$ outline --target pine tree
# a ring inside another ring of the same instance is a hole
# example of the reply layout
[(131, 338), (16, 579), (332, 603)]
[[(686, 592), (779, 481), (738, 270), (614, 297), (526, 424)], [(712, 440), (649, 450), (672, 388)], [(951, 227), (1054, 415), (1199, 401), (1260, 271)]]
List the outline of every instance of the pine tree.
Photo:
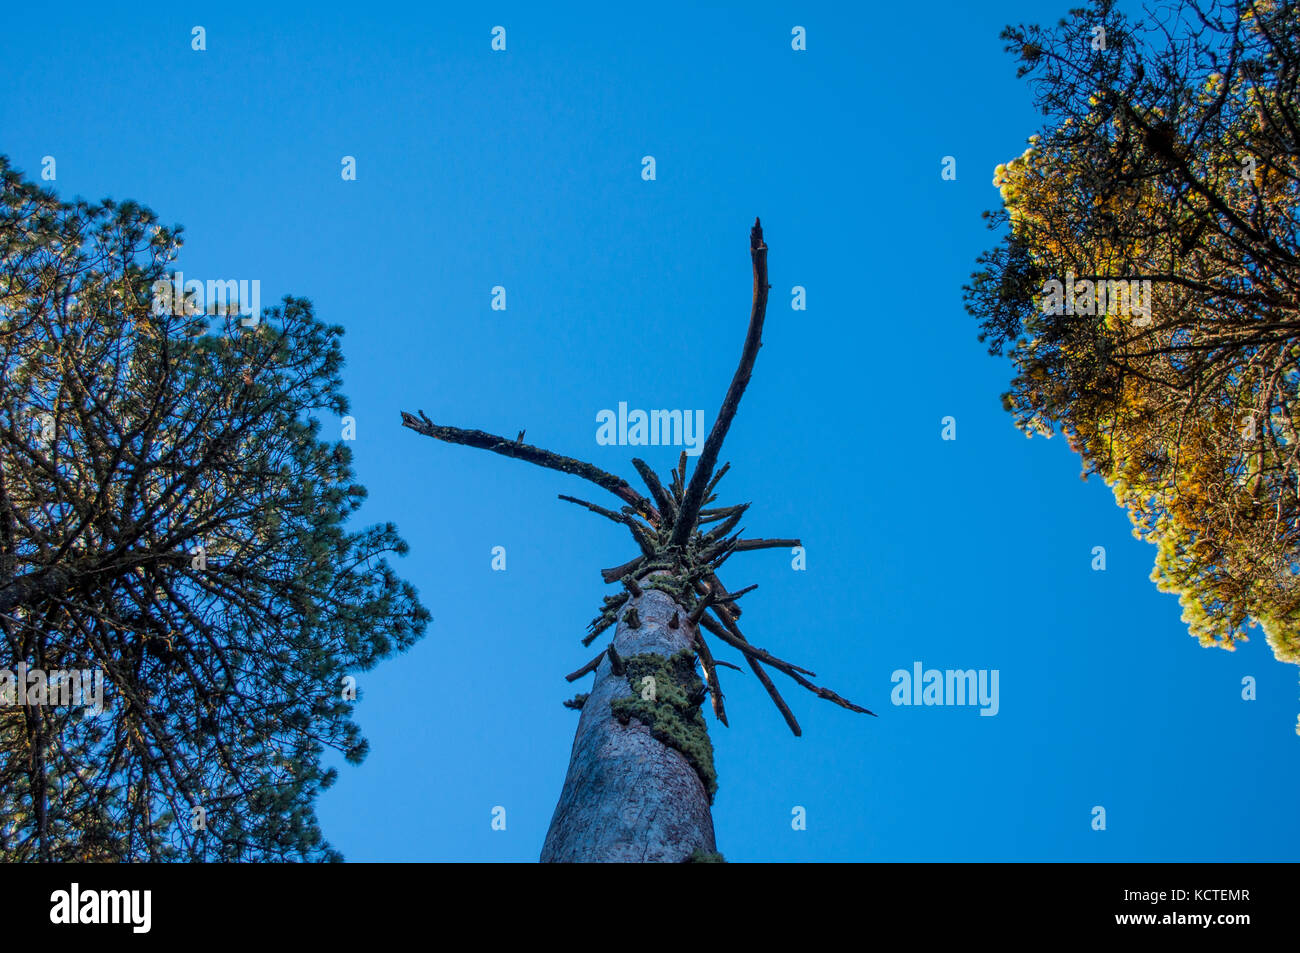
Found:
[(24, 179), (0, 156), (0, 633), (0, 669), (98, 672), (104, 688), (102, 714), (31, 698), (0, 709), (0, 858), (7, 860), (204, 860), (335, 859), (315, 819), (314, 799), (336, 776), (320, 762), (327, 747), (359, 762), (366, 752), (343, 680), (418, 640), (429, 620), (412, 587), (397, 577), (384, 557), (407, 549), (391, 523), (351, 532), (343, 525), (363, 500), (345, 444), (322, 442), (315, 413), (343, 414), (341, 328), (322, 325), (305, 299), (289, 298), (250, 321), (236, 314), (208, 315), (184, 300), (157, 309), (155, 282), (167, 282), (182, 236), (136, 203), (66, 203)]

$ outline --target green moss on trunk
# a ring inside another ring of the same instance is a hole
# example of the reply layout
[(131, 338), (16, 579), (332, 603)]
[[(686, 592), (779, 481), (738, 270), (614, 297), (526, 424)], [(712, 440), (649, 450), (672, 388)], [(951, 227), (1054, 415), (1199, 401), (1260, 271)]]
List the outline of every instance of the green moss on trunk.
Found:
[(711, 803), (717, 788), (712, 749), (700, 704), (705, 696), (705, 688), (696, 671), (695, 652), (683, 650), (669, 657), (654, 652), (624, 658), (626, 678), (634, 695), (614, 699), (611, 703), (612, 714), (625, 726), (634, 718), (646, 725), (655, 739), (679, 751), (690, 763), (702, 781)]
[(720, 853), (707, 851), (701, 848), (697, 848), (693, 853), (683, 860), (682, 863), (726, 863), (725, 857)]

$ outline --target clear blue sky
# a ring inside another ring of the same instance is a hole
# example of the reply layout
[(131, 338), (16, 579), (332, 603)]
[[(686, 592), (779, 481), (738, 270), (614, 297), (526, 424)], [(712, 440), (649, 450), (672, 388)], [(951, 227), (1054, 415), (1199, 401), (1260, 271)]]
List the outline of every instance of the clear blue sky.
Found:
[[(0, 151), (33, 177), (52, 154), (63, 196), (135, 198), (188, 230), (180, 265), (189, 276), (261, 279), (264, 305), (288, 293), (312, 298), (322, 319), (343, 325), (359, 478), (371, 491), (365, 521), (396, 520), (412, 551), (398, 569), (418, 586), (435, 619), (417, 648), (362, 676), (358, 716), (373, 751), (320, 801), (326, 837), (351, 860), (536, 860), (560, 788), (578, 715), (560, 706), (574, 691), (561, 677), (591, 657), (578, 640), (606, 591), (597, 572), (634, 554), (624, 532), (555, 497), (600, 493), (579, 479), (418, 436), (400, 427), (399, 410), (423, 409), (436, 421), (510, 434), (635, 478), (628, 459), (638, 453), (666, 472), (676, 448), (597, 446), (595, 413), (604, 408), (704, 408), (710, 423), (735, 365), (750, 308), (749, 225), (761, 214), (770, 247), (772, 301), (757, 371), (726, 446), (725, 501), (755, 501), (745, 521), (752, 535), (803, 537), (808, 570), (795, 572), (784, 550), (733, 556), (722, 575), (731, 587), (759, 583), (745, 603), (748, 636), (881, 716), (851, 715), (780, 680), (805, 732), (795, 740), (750, 673), (723, 672), (732, 727), (712, 724), (720, 782), (714, 813), (719, 847), (731, 860), (1290, 860), (1300, 846), (1300, 815), (1286, 809), (1300, 779), (1297, 670), (1274, 661), (1261, 636), (1234, 653), (1200, 648), (1180, 624), (1178, 603), (1148, 581), (1154, 549), (1137, 541), (1104, 485), (1078, 480), (1079, 464), (1061, 440), (1025, 440), (999, 406), (1008, 366), (987, 356), (959, 296), (978, 252), (993, 242), (978, 215), (997, 201), (992, 167), (1020, 153), (1039, 121), (996, 35), (1006, 21), (1054, 21), (1070, 4), (1037, 1), (909, 6), (747, 3), (725, 8), (498, 5), (477, 13), (418, 4), (11, 5), (0, 41)], [(891, 706), (892, 671), (928, 667), (999, 670), (1000, 709)], [(791, 286), (807, 287), (807, 311), (790, 309)], [(791, 51), (792, 26), (807, 27), (807, 52)], [(489, 49), (494, 25), (507, 27), (507, 51)], [(957, 181), (940, 179), (942, 156), (957, 158)], [(357, 181), (341, 180), (342, 156), (357, 158)], [(494, 285), (507, 288), (507, 311), (490, 310)], [(494, 545), (507, 547), (507, 571), (491, 571)], [(1258, 701), (1240, 699), (1245, 675), (1258, 679)], [(205, 27), (207, 52), (191, 51), (192, 26)], [(957, 441), (939, 439), (945, 415), (957, 418)], [(1107, 571), (1091, 570), (1093, 546), (1107, 548)], [(641, 179), (641, 156), (655, 156), (657, 180)], [(1094, 805), (1106, 807), (1107, 831), (1090, 829)], [(793, 806), (807, 809), (807, 831), (791, 830)], [(507, 830), (489, 827), (495, 805), (507, 808)]]

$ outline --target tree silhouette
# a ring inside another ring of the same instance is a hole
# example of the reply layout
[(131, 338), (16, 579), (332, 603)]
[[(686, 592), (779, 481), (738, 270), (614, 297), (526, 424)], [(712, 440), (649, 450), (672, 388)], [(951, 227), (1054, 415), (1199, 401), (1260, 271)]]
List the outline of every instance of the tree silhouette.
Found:
[[(367, 750), (341, 681), (412, 645), (426, 629), (428, 613), (385, 557), (407, 550), (392, 523), (351, 531), (344, 524), (364, 499), (346, 444), (321, 441), (316, 413), (343, 414), (341, 329), (321, 323), (306, 299), (288, 298), (247, 325), (237, 316), (155, 306), (154, 293), (181, 245), (179, 230), (159, 227), (155, 214), (135, 203), (66, 203), (22, 177), (0, 155), (0, 859), (21, 861), (336, 860), (315, 819), (315, 799), (338, 773), (320, 763), (327, 747), (357, 763)], [(34, 672), (98, 672), (105, 692), (100, 714), (72, 706), (27, 679)]]
[(756, 587), (728, 590), (716, 572), (733, 553), (801, 545), (798, 539), (743, 538), (738, 526), (750, 504), (714, 506), (716, 488), (731, 464), (715, 469), (722, 446), (751, 377), (761, 341), (768, 295), (767, 250), (760, 223), (756, 218), (750, 241), (754, 283), (751, 316), (739, 363), (689, 481), (684, 451), (666, 486), (642, 459), (632, 461), (648, 492), (647, 498), (621, 478), (581, 461), (508, 438), (434, 423), (423, 412), (402, 414), (403, 426), (441, 441), (478, 448), (581, 477), (623, 500), (615, 510), (567, 495), (559, 496), (627, 528), (640, 552), (624, 564), (600, 572), (606, 584), (621, 584), (623, 591), (607, 597), (582, 642), (587, 646), (613, 625), (616, 631), (608, 647), (568, 677), (569, 682), (594, 672), (592, 691), (565, 704), (582, 710), (565, 782), (542, 852), (542, 861), (675, 861), (717, 859), (710, 808), (716, 784), (710, 740), (700, 707), (706, 696), (719, 722), (728, 724), (718, 668), (738, 668), (716, 658), (704, 632), (741, 653), (797, 737), (800, 725), (765, 668), (775, 669), (818, 696), (855, 712), (872, 713), (811, 681), (815, 674), (750, 643), (739, 627), (739, 598)]

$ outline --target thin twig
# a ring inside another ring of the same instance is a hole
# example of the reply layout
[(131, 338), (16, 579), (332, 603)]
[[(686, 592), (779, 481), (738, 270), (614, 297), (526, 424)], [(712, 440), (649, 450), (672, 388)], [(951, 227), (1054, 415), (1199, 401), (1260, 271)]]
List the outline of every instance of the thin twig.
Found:
[(705, 678), (710, 690), (711, 702), (715, 715), (723, 725), (729, 727), (724, 704), (723, 695), (716, 671), (718, 663), (713, 657), (709, 648), (702, 634), (697, 629), (695, 635), (696, 650), (704, 669)]
[[(814, 673), (779, 658), (766, 651), (748, 642), (731, 620), (718, 607), (714, 607), (714, 616), (703, 615), (700, 622), (721, 639), (741, 651), (748, 657), (752, 657), (769, 665), (788, 675), (801, 673), (815, 677)], [(719, 625), (716, 629), (708, 623), (714, 618)]]
[(607, 569), (601, 570), (601, 576), (606, 583), (613, 583), (619, 580), (625, 576), (633, 574), (636, 569), (646, 560), (646, 556), (639, 556), (621, 565)]
[(737, 541), (733, 551), (740, 552), (771, 548), (789, 548), (802, 546), (800, 539), (752, 539)]
[(676, 517), (676, 506), (669, 492), (665, 489), (655, 473), (645, 461), (634, 457), (632, 463), (642, 478), (658, 506), (663, 519), (668, 523), (674, 522)]
[(633, 517), (625, 513), (616, 512), (584, 500), (559, 493), (558, 498), (563, 501), (569, 502), (582, 506), (595, 513), (627, 527), (642, 550), (643, 554), (648, 557), (653, 555), (655, 550), (645, 533), (646, 528)]
[(753, 591), (758, 588), (758, 584), (753, 584), (739, 590), (718, 595), (713, 601), (718, 604), (733, 602), (748, 593)]
[(729, 470), (731, 466), (731, 462), (726, 462), (713, 476), (710, 481), (704, 492), (706, 499), (712, 495), (717, 485)]
[(599, 654), (588, 663), (578, 670), (566, 676), (566, 681), (572, 682), (596, 670), (596, 669), (606, 653), (603, 649)]

